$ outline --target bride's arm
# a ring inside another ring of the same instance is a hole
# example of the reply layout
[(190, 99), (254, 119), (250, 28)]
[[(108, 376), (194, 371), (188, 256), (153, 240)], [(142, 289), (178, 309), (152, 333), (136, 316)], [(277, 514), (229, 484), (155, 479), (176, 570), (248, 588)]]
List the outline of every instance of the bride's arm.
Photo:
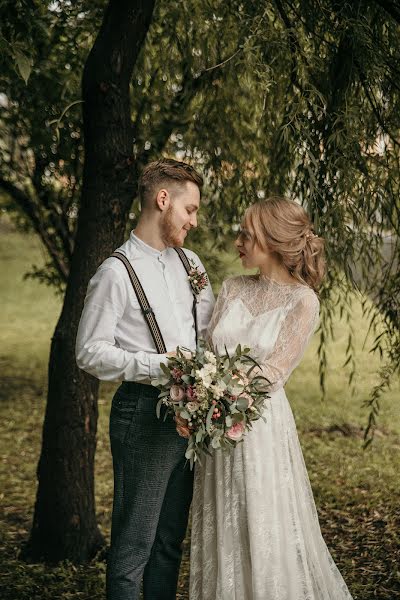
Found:
[(283, 323), (273, 350), (271, 354), (261, 363), (261, 369), (255, 368), (252, 374), (258, 374), (267, 378), (270, 383), (269, 390), (272, 391), (283, 387), (289, 376), (294, 369), (299, 363), (318, 322), (319, 310), (319, 302), (317, 296), (311, 291), (302, 296), (293, 306), (289, 311)]

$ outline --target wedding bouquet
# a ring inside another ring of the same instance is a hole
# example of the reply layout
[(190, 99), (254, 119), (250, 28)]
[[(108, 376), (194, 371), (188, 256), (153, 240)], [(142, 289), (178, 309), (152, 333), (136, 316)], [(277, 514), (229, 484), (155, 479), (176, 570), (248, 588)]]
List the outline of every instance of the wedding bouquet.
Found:
[(229, 355), (228, 350), (223, 354), (213, 353), (202, 341), (194, 354), (177, 347), (176, 356), (170, 357), (167, 365), (160, 363), (164, 375), (151, 383), (161, 390), (156, 409), (157, 415), (160, 419), (162, 406), (166, 407), (164, 418), (169, 414), (173, 414), (179, 435), (188, 439), (188, 445), (185, 455), (193, 469), (194, 461), (199, 461), (202, 453), (210, 453), (210, 447), (226, 449), (233, 447), (242, 440), (246, 431), (251, 429), (253, 422), (261, 418), (265, 402), (269, 397), (267, 393), (268, 380), (261, 376), (251, 376), (253, 369), (259, 365), (249, 354), (250, 348), (241, 348), (240, 343), (233, 354)]

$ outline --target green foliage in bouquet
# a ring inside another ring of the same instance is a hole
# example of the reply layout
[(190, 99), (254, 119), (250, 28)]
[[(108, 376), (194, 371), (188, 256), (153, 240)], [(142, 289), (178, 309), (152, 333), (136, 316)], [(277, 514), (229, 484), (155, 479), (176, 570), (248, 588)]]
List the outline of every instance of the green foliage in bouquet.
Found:
[(160, 363), (163, 374), (160, 378), (153, 380), (151, 384), (161, 389), (156, 409), (158, 418), (161, 418), (162, 409), (164, 405), (164, 419), (171, 413), (174, 417), (179, 435), (188, 439), (188, 446), (185, 454), (192, 468), (196, 461), (200, 462), (200, 454), (210, 454), (212, 449), (230, 449), (243, 440), (244, 433), (251, 429), (253, 422), (263, 417), (262, 413), (268, 396), (268, 380), (254, 370), (260, 367), (255, 359), (250, 356), (250, 348), (242, 348), (239, 343), (231, 356), (226, 348), (224, 355), (210, 350), (204, 341), (200, 341), (196, 351), (192, 353), (178, 347), (175, 356), (170, 357), (167, 365)]

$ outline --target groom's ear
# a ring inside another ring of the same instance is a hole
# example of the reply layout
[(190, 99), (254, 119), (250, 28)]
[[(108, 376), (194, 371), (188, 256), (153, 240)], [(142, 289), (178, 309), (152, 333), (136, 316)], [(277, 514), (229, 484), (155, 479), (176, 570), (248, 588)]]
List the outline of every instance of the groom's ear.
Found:
[(162, 211), (166, 210), (169, 206), (171, 200), (170, 197), (169, 192), (165, 189), (163, 188), (158, 191), (156, 198), (156, 203), (158, 208)]

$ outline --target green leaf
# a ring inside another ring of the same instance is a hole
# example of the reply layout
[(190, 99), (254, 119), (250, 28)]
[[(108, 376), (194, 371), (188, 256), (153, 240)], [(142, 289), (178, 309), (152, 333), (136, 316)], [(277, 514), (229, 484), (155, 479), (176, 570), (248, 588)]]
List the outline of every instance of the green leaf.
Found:
[(164, 399), (160, 398), (157, 403), (156, 408), (156, 414), (158, 419), (160, 419), (161, 415), (161, 407)]
[(245, 419), (245, 415), (241, 412), (238, 411), (232, 415), (232, 420), (234, 425), (235, 424), (241, 422)]
[(200, 430), (196, 432), (196, 434), (195, 438), (196, 444), (198, 444), (202, 441), (203, 437), (203, 431)]
[(27, 56), (19, 50), (14, 50), (14, 57), (20, 74), (26, 85), (31, 73), (33, 62), (32, 58)]
[(168, 380), (169, 380), (171, 376), (170, 369), (162, 362), (161, 361), (160, 366), (161, 370), (167, 375), (168, 375)]
[(185, 456), (188, 460), (189, 459), (193, 457), (195, 453), (193, 447), (189, 447), (186, 449)]
[(212, 447), (216, 449), (221, 447), (220, 437), (219, 436), (215, 436), (211, 441), (211, 443)]
[(212, 416), (214, 412), (214, 405), (212, 405), (209, 410), (206, 419), (206, 429), (209, 434), (210, 432), (210, 428), (212, 424)]
[(248, 407), (248, 402), (246, 399), (246, 398), (239, 397), (236, 402), (236, 405), (239, 411), (245, 411)]

